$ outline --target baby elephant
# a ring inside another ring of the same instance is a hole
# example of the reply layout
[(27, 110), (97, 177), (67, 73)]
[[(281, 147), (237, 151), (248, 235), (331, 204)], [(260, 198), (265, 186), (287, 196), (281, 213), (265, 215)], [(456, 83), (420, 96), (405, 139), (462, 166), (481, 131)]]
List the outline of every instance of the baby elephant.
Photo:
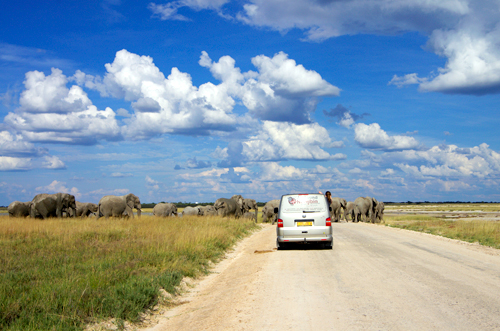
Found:
[(97, 204), (91, 203), (84, 203), (77, 201), (76, 202), (76, 217), (80, 217), (82, 218), (90, 216), (91, 214), (94, 215), (98, 212), (98, 208)]
[(163, 217), (177, 216), (178, 214), (177, 206), (175, 204), (171, 203), (159, 203), (154, 206), (153, 211), (153, 215)]

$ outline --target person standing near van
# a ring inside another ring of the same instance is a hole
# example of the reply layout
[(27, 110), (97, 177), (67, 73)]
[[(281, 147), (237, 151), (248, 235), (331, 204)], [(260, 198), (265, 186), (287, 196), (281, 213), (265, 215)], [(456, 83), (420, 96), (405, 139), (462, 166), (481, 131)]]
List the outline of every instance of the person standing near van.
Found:
[(326, 191), (325, 196), (327, 199), (329, 207), (330, 206), (332, 202), (331, 193), (330, 191)]
[[(325, 193), (325, 197), (326, 197), (328, 203), (328, 207), (331, 207), (332, 202), (331, 193), (330, 191), (326, 191)], [(330, 209), (330, 216), (332, 216), (331, 213), (332, 212)], [(323, 192), (319, 191), (320, 194), (323, 194), (321, 193)]]

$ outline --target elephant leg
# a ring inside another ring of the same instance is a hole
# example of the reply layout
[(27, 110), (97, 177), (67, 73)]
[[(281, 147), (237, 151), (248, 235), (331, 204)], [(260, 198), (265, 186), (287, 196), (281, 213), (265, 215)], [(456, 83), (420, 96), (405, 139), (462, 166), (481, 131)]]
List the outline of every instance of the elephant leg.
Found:
[(127, 205), (125, 212), (126, 210), (127, 215), (132, 218), (134, 218), (134, 216), (133, 209), (128, 206)]
[(48, 210), (44, 204), (40, 203), (41, 204), (38, 204), (36, 209), (38, 212), (42, 217), (44, 219), (48, 218)]

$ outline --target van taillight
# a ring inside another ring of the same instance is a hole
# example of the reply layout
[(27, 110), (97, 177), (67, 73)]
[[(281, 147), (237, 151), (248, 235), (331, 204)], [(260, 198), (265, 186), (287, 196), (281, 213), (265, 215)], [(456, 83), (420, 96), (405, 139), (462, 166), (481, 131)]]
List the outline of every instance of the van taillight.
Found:
[(283, 220), (282, 219), (278, 219), (277, 224), (278, 227), (283, 227)]
[(330, 217), (326, 219), (326, 226), (331, 226), (331, 218)]

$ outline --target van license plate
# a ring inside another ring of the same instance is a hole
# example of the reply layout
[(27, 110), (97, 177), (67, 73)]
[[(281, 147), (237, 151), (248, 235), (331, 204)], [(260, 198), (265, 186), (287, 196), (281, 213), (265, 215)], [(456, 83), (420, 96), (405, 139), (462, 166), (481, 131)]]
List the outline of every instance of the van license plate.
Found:
[(297, 226), (312, 226), (313, 224), (313, 222), (297, 222), (297, 224), (296, 222)]

